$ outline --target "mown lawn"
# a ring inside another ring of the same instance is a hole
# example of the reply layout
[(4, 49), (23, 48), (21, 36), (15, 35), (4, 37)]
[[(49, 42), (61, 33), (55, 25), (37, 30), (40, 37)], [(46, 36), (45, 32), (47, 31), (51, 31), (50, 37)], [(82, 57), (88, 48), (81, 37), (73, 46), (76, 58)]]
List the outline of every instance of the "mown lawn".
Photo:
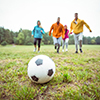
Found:
[[(57, 54), (54, 49), (54, 45), (48, 46), (42, 46), (41, 48), (41, 52), (39, 53), (34, 53), (33, 50), (33, 46), (15, 46), (10, 45), (6, 46), (0, 46), (0, 100), (100, 100), (100, 45), (84, 45), (83, 48), (84, 53), (75, 54), (75, 49), (74, 45), (69, 45), (69, 51), (63, 53), (60, 49), (60, 54)], [(29, 62), (32, 58), (33, 57), (41, 54), (46, 55), (50, 57), (55, 62), (56, 68), (56, 72), (53, 78), (49, 83), (43, 84), (36, 84), (32, 82), (29, 78), (27, 74), (27, 66)]]

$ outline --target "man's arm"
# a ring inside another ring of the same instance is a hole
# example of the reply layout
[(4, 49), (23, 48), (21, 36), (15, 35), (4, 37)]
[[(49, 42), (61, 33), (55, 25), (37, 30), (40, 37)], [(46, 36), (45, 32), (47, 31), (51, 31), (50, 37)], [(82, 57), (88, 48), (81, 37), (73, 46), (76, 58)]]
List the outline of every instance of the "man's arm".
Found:
[(88, 28), (90, 32), (92, 32), (88, 24), (83, 20), (83, 22), (87, 28)]
[(49, 36), (51, 36), (51, 32), (53, 28), (53, 25), (52, 25), (49, 32)]

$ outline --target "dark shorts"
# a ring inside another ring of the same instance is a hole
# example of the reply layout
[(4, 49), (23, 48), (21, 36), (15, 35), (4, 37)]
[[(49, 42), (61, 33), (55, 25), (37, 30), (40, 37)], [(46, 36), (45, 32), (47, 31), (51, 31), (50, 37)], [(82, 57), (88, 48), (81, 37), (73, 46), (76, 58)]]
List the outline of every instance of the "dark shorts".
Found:
[(39, 46), (40, 48), (41, 38), (34, 38), (34, 45), (36, 45), (37, 43), (38, 40), (38, 48)]

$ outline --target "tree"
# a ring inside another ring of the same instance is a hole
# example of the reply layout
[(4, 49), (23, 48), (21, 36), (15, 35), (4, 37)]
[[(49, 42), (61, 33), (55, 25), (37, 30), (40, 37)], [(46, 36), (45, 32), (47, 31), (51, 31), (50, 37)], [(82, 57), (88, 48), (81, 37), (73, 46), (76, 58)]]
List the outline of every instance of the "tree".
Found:
[(6, 40), (5, 42), (4, 40), (1, 44), (2, 46), (6, 46), (7, 44)]
[(10, 31), (11, 36), (12, 40), (12, 43), (14, 43), (14, 32), (12, 31)]
[(24, 45), (24, 35), (21, 31), (18, 35), (17, 40), (18, 38), (18, 44), (22, 45), (23, 43)]
[(87, 44), (91, 44), (91, 39), (93, 38), (89, 37), (85, 37), (86, 41), (85, 39), (85, 42), (89, 41), (88, 42)]
[(96, 42), (93, 38), (91, 41), (91, 44), (95, 44)]
[(99, 44), (100, 44), (100, 36), (96, 37), (96, 43)]
[(19, 42), (18, 43), (18, 38), (16, 37), (14, 37), (13, 42), (14, 40), (14, 44), (18, 44)]
[(31, 31), (29, 30), (22, 30), (22, 32), (24, 35), (24, 43), (26, 42), (26, 38), (28, 35), (30, 39), (31, 37)]
[(13, 40), (13, 38), (12, 37), (9, 29), (6, 29), (5, 32), (5, 41), (9, 44), (11, 44)]
[(88, 44), (88, 40), (87, 37), (83, 36), (83, 44)]
[(4, 30), (6, 30), (2, 27), (0, 27), (0, 45), (2, 41), (3, 43), (5, 34)]
[[(23, 30), (20, 28), (19, 32), (15, 32), (8, 30), (10, 29), (5, 29), (4, 27), (0, 27), (0, 44), (4, 41), (5, 41), (9, 44), (13, 44), (12, 43), (24, 45), (25, 44), (29, 45), (33, 44), (34, 39), (35, 38), (31, 36), (31, 30)], [(83, 44), (100, 44), (100, 36), (96, 37), (89, 37), (83, 36)], [(52, 36), (49, 36), (48, 33), (50, 32), (46, 32), (43, 36), (43, 38), (41, 42), (42, 45), (48, 45), (53, 44), (53, 40)], [(70, 35), (69, 38), (69, 44), (74, 44), (74, 35)]]
[(30, 42), (33, 43), (34, 39), (31, 35)]
[(48, 32), (43, 35), (42, 43), (43, 45), (43, 43), (47, 45), (48, 44), (53, 44), (53, 41), (52, 36), (49, 36), (48, 33)]
[(18, 37), (19, 32), (15, 32), (14, 34), (13, 32), (14, 37)]
[(30, 42), (30, 38), (31, 39), (28, 35), (25, 40), (25, 45), (26, 45)]
[(22, 32), (22, 28), (20, 28), (19, 33)]

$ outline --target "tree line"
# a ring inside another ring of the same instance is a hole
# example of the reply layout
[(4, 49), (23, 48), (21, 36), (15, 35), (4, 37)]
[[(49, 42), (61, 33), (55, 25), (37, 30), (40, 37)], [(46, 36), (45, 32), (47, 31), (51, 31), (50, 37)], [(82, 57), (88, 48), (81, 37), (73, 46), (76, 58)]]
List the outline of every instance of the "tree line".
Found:
[[(10, 31), (9, 29), (5, 29), (4, 27), (0, 27), (0, 44), (3, 45), (9, 44), (24, 45), (33, 45), (34, 38), (32, 37), (31, 32), (32, 34), (31, 30), (23, 30), (21, 29), (17, 32)], [(83, 44), (100, 44), (100, 36), (94, 37), (87, 37), (83, 36)], [(47, 31), (43, 36), (42, 43), (40, 44), (44, 45), (48, 45), (53, 44), (53, 41), (52, 36), (49, 36)], [(69, 44), (74, 44), (74, 37), (75, 36), (71, 35), (69, 37)]]

